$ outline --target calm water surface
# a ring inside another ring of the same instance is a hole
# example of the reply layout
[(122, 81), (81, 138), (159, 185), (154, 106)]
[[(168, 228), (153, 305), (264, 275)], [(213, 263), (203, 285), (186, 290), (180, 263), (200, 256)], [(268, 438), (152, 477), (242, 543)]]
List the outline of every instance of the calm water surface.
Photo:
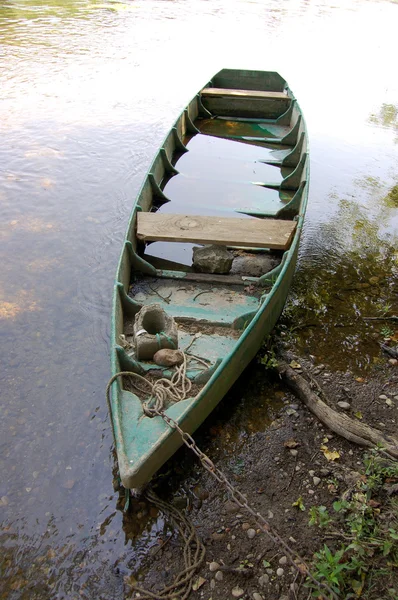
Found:
[[(156, 149), (183, 106), (215, 72), (226, 66), (279, 71), (294, 91), (306, 116), (311, 142), (312, 175), (309, 206), (298, 277), (309, 280), (327, 266), (331, 274), (359, 268), (352, 258), (361, 261), (361, 247), (383, 248), (393, 265), (398, 226), (397, 205), (388, 193), (398, 183), (396, 41), (398, 3), (377, 1), (263, 0), (139, 0), (135, 1), (35, 0), (6, 0), (0, 3), (0, 84), (1, 88), (0, 155), (0, 310), (2, 345), (0, 500), (2, 538), (0, 598), (123, 598), (123, 581), (116, 568), (128, 575), (131, 556), (145, 555), (151, 530), (127, 544), (112, 485), (112, 437), (103, 393), (109, 374), (108, 354), (110, 298), (117, 261), (131, 204)], [(375, 262), (383, 262), (383, 252), (374, 250)]]

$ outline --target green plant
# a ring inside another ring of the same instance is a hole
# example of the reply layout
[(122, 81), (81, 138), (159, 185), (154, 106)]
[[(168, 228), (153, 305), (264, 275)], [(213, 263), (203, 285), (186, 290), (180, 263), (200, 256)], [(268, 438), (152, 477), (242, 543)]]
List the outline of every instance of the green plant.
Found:
[[(313, 576), (319, 581), (328, 585), (329, 588), (339, 597), (342, 592), (344, 591), (347, 573), (352, 572), (353, 568), (344, 558), (346, 551), (344, 546), (334, 554), (325, 543), (323, 549), (313, 555), (315, 559)], [(318, 595), (321, 590), (315, 590), (314, 595)]]
[(323, 527), (327, 526), (330, 522), (331, 518), (325, 506), (318, 506), (320, 507), (312, 506), (309, 511), (310, 516), (309, 525), (318, 525), (319, 527)]
[[(387, 458), (380, 447), (368, 452), (364, 459), (364, 472), (358, 482), (354, 491), (333, 503), (334, 515), (329, 514), (325, 506), (314, 507), (310, 508), (310, 524), (326, 528), (335, 539), (343, 539), (343, 545), (334, 550), (325, 545), (320, 551), (314, 554), (313, 567), (313, 575), (319, 582), (327, 585), (338, 597), (347, 598), (363, 597), (363, 589), (367, 589), (367, 599), (380, 597), (380, 587), (384, 587), (385, 595), (391, 596), (391, 568), (398, 568), (398, 500), (385, 494), (385, 486), (398, 482), (398, 462)], [(314, 595), (324, 594), (324, 590), (308, 581), (307, 585), (312, 589)], [(377, 596), (370, 595), (373, 588), (377, 589)]]

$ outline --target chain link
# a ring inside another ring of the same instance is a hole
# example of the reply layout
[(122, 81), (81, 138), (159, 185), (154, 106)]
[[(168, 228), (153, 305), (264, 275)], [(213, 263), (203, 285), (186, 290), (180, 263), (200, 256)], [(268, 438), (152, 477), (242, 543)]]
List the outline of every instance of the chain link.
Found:
[(239, 507), (245, 509), (254, 519), (261, 529), (273, 542), (282, 546), (290, 562), (300, 575), (306, 576), (315, 584), (320, 588), (325, 589), (333, 598), (337, 599), (339, 597), (327, 585), (316, 580), (312, 575), (308, 566), (298, 553), (292, 549), (286, 543), (271, 527), (267, 520), (250, 506), (246, 497), (230, 482), (226, 476), (198, 446), (191, 435), (183, 430), (174, 419), (165, 414), (163, 410), (152, 409), (151, 413), (161, 417), (170, 427), (178, 432), (184, 444), (199, 458), (200, 462), (206, 471), (223, 486), (229, 492), (231, 497)]
[[(110, 399), (110, 388), (112, 384), (118, 377), (125, 376), (131, 376), (149, 385), (156, 399), (155, 406), (150, 406), (146, 403), (143, 403), (143, 410), (145, 415), (151, 418), (158, 416), (172, 429), (178, 432), (183, 442), (198, 458), (204, 469), (226, 489), (239, 507), (245, 509), (254, 519), (261, 529), (269, 538), (273, 543), (278, 544), (283, 548), (292, 566), (303, 576), (305, 576), (313, 582), (318, 588), (323, 589), (329, 593), (331, 598), (338, 600), (338, 596), (330, 587), (325, 584), (320, 582), (313, 577), (308, 566), (298, 553), (288, 545), (270, 525), (264, 517), (250, 506), (246, 497), (230, 482), (226, 476), (198, 446), (190, 434), (182, 430), (176, 421), (165, 413), (163, 391), (150, 383), (143, 377), (133, 372), (124, 371), (114, 375), (108, 383), (106, 392), (109, 410), (112, 418), (111, 404)], [(185, 377), (186, 357), (184, 353), (184, 364), (181, 373), (181, 377)]]

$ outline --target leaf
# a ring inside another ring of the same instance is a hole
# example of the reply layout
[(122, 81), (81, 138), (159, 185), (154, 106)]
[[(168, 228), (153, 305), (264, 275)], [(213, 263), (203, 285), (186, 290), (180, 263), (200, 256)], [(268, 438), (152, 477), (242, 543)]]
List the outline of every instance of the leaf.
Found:
[(327, 446), (323, 445), (320, 448), (324, 455), (328, 461), (332, 461), (336, 460), (340, 458), (340, 456), (339, 452), (335, 451), (330, 451)]
[(359, 377), (355, 378), (355, 382), (356, 381), (360, 383), (362, 383), (366, 380), (362, 377)]
[(195, 592), (196, 591), (206, 582), (206, 579), (202, 577), (198, 577), (198, 579), (192, 584), (192, 588)]
[(269, 563), (268, 561), (264, 559), (262, 565), (263, 563), (264, 568), (268, 568), (271, 567), (270, 561)]
[(294, 360), (293, 359), (289, 365), (292, 369), (301, 369), (301, 365), (296, 361)]
[(291, 439), (284, 442), (284, 447), (291, 449), (295, 448), (300, 445), (299, 444), (299, 443), (293, 439)]
[(292, 507), (296, 507), (300, 509), (301, 511), (305, 511), (305, 506), (303, 500), (304, 499), (300, 496), (296, 501), (292, 503)]
[(363, 417), (362, 413), (359, 411), (358, 411), (353, 415), (357, 418), (361, 420)]

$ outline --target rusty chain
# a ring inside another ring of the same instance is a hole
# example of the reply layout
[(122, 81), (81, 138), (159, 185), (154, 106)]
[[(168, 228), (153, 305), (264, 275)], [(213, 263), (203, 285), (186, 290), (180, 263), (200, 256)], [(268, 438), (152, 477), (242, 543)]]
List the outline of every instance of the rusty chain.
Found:
[[(283, 548), (291, 564), (297, 571), (300, 575), (308, 577), (318, 588), (323, 589), (329, 593), (331, 598), (338, 600), (338, 596), (327, 584), (320, 582), (312, 575), (309, 567), (299, 554), (287, 544), (260, 513), (256, 511), (250, 506), (246, 497), (230, 482), (226, 476), (198, 446), (190, 434), (182, 430), (176, 421), (165, 413), (164, 403), (156, 403), (155, 407), (149, 407), (147, 403), (143, 403), (143, 410), (146, 415), (151, 418), (158, 416), (172, 429), (178, 432), (183, 442), (198, 458), (204, 469), (226, 489), (235, 503), (241, 508), (247, 511), (254, 519), (261, 529), (273, 543), (278, 544)], [(120, 372), (113, 376), (107, 387), (108, 406), (110, 407), (109, 391), (111, 385), (118, 376), (131, 376), (143, 381), (153, 389), (154, 386), (143, 377), (133, 372)]]

